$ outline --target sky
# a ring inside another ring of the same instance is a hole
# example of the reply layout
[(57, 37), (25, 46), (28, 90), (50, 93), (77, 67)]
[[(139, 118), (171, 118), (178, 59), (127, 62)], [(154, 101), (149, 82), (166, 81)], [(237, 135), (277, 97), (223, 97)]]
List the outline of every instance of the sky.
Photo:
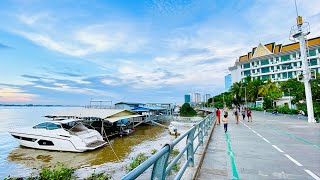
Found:
[[(194, 92), (207, 93), (214, 95), (224, 92), (224, 77), (228, 72), (228, 67), (232, 66), (238, 57), (245, 54), (260, 43), (266, 44), (272, 42), (285, 44), (290, 43), (289, 34), (291, 27), (295, 24), (296, 12), (293, 0), (229, 0), (141, 0), (137, 1), (129, 0), (61, 0), (57, 1), (41, 0), (0, 0), (0, 103), (9, 104), (46, 104), (85, 105), (92, 99), (134, 102), (158, 102), (183, 103), (184, 94)], [(304, 21), (310, 22), (311, 30), (309, 38), (320, 36), (320, 15), (319, 0), (297, 0), (299, 15), (303, 15)]]

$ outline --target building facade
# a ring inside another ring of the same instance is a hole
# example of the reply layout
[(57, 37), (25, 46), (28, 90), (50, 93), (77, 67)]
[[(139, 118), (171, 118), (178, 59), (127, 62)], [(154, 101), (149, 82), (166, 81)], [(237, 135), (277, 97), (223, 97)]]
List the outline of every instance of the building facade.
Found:
[(231, 74), (227, 74), (224, 78), (225, 84), (225, 92), (228, 92), (230, 89), (232, 85), (232, 79)]
[(187, 95), (184, 95), (184, 102), (186, 103), (190, 103), (191, 101), (191, 96), (189, 94), (185, 94)]
[[(275, 42), (263, 45), (260, 42), (260, 44), (245, 55), (239, 57), (239, 58), (232, 67), (229, 67), (229, 71), (231, 72), (231, 77), (232, 83), (241, 81), (246, 77), (250, 75), (253, 79), (258, 78), (262, 80), (270, 79), (273, 81), (285, 81), (291, 78), (298, 78), (299, 75), (302, 74), (302, 63), (300, 59), (300, 48), (299, 43), (295, 43), (284, 45), (280, 44), (276, 45)], [(308, 45), (308, 54), (309, 68), (315, 73), (320, 73), (320, 37), (316, 37), (308, 40), (306, 44)]]
[(192, 96), (192, 102), (196, 103), (200, 103), (201, 101), (201, 94), (199, 93), (193, 93)]
[(210, 94), (205, 94), (203, 99), (203, 103), (204, 101), (205, 103), (209, 101), (208, 100), (212, 97), (211, 96)]

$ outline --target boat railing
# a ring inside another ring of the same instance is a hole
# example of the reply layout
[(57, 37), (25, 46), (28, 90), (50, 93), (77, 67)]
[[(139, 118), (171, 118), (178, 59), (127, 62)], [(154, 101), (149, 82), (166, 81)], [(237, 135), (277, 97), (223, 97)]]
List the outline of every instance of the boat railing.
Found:
[[(207, 116), (201, 121), (193, 125), (193, 127), (173, 141), (167, 144), (160, 150), (144, 162), (130, 172), (121, 179), (124, 180), (128, 180), (135, 179), (138, 177), (153, 165), (151, 175), (151, 179), (155, 180), (156, 179), (160, 180), (164, 180), (166, 176), (167, 176), (174, 166), (183, 156), (186, 152), (186, 160), (180, 169), (175, 178), (176, 179), (181, 179), (188, 166), (194, 166), (194, 157), (199, 147), (203, 145), (204, 136), (208, 136), (208, 132), (214, 123), (215, 113), (212, 113)], [(186, 144), (176, 157), (169, 163), (169, 157), (171, 152), (175, 146), (185, 138), (186, 138)]]

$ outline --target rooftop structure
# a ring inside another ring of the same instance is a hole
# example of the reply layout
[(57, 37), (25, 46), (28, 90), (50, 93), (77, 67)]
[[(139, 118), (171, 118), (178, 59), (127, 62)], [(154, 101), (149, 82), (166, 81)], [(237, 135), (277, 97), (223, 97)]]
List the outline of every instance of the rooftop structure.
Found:
[(147, 104), (142, 103), (128, 102), (120, 102), (115, 104), (115, 108), (119, 109), (123, 109), (132, 110), (138, 107), (142, 107), (146, 105)]
[(123, 109), (95, 109), (81, 108), (77, 108), (79, 109), (65, 110), (67, 111), (58, 112), (46, 115), (45, 117), (52, 118), (64, 118), (93, 119), (102, 119), (108, 121), (112, 123), (117, 121), (123, 119), (138, 117), (140, 116), (133, 112)]

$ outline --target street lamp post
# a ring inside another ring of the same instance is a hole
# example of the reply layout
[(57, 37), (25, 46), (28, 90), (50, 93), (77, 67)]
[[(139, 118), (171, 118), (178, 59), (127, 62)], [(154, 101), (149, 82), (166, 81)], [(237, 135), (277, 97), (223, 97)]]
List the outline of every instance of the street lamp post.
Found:
[(246, 87), (241, 87), (245, 89), (245, 101), (246, 107), (248, 107), (247, 102), (247, 100), (246, 95), (247, 97), (246, 92)]

